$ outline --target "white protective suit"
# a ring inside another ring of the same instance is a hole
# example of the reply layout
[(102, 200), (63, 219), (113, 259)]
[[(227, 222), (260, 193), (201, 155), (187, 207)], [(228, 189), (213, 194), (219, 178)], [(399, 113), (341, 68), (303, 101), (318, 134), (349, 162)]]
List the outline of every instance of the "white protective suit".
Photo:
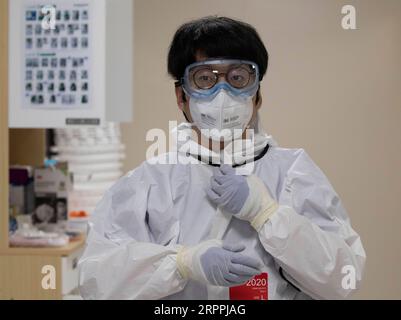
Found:
[[(279, 205), (277, 210), (258, 232), (247, 222), (235, 218), (225, 219), (219, 210), (208, 200), (205, 189), (210, 182), (213, 167), (196, 159), (197, 164), (156, 164), (160, 160), (175, 160), (189, 155), (182, 152), (172, 152), (164, 154), (141, 165), (126, 175), (107, 191), (91, 218), (86, 250), (79, 262), (80, 274), (80, 292), (85, 299), (228, 299), (228, 288), (206, 285), (183, 278), (176, 267), (177, 252), (182, 245), (192, 246), (210, 238), (218, 237), (229, 243), (240, 243), (246, 246), (244, 253), (261, 260), (263, 267), (262, 271), (268, 273), (268, 299), (345, 299), (355, 290), (343, 285), (345, 275), (343, 267), (354, 270), (356, 288), (358, 288), (362, 277), (365, 260), (365, 253), (359, 236), (351, 227), (350, 222), (338, 196), (323, 173), (302, 149), (289, 149), (278, 147), (270, 137), (257, 128), (257, 133), (269, 146), (267, 152), (254, 163), (253, 173), (262, 180), (273, 198)], [(185, 133), (188, 126), (182, 125), (178, 127), (179, 134)]]

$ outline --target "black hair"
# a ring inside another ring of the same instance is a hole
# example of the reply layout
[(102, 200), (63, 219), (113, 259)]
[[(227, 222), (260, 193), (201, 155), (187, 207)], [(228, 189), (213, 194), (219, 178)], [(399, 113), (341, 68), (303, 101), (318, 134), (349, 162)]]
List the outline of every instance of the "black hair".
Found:
[(186, 67), (190, 64), (196, 62), (196, 54), (198, 53), (211, 58), (225, 58), (249, 60), (256, 63), (259, 67), (260, 81), (266, 72), (268, 64), (268, 53), (263, 43), (254, 27), (246, 23), (226, 17), (209, 16), (203, 18), (191, 21), (180, 26), (176, 32), (171, 43), (168, 54), (168, 73), (176, 80), (180, 80), (183, 76)]

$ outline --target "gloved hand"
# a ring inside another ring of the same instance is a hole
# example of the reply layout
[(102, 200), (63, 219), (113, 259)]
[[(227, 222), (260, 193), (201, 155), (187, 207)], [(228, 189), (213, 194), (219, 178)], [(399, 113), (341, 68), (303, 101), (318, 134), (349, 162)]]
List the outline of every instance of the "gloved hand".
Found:
[(191, 278), (200, 282), (220, 286), (233, 286), (245, 283), (248, 280), (261, 272), (259, 269), (260, 264), (258, 260), (241, 253), (246, 247), (242, 245), (222, 245), (220, 240), (208, 240), (194, 247), (184, 247), (179, 250), (177, 257), (177, 263), (179, 271), (184, 278)]
[(212, 202), (219, 206), (221, 210), (231, 213), (237, 218), (250, 222), (253, 227), (258, 231), (262, 226), (278, 208), (278, 204), (271, 197), (263, 182), (256, 175), (251, 175), (247, 177), (235, 174), (235, 169), (227, 165), (223, 165), (215, 171), (211, 179), (211, 184), (205, 191)]
[(249, 188), (245, 176), (235, 174), (235, 169), (228, 165), (223, 165), (218, 168), (214, 168), (214, 172), (211, 180), (210, 187), (206, 189), (206, 193), (212, 201), (222, 209), (233, 214), (239, 213), (249, 195)]

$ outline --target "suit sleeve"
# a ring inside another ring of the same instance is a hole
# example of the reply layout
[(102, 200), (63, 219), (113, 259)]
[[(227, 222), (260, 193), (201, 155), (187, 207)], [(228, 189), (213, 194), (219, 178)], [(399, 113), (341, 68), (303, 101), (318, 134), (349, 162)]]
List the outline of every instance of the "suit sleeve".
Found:
[(273, 256), (278, 264), (284, 271), (286, 277), (303, 292), (316, 299), (345, 299), (359, 287), (362, 279), (366, 256), (360, 237), (352, 228), (346, 212), (338, 196), (324, 175), (303, 150), (300, 150), (295, 161), (289, 169), (278, 200), (279, 206), (277, 210), (263, 226), (259, 231), (259, 237), (264, 249)]
[[(85, 252), (79, 262), (79, 286), (81, 295), (85, 299), (160, 299), (182, 290), (187, 282), (180, 274), (177, 268), (176, 259), (179, 246), (159, 237), (157, 242), (148, 224), (147, 207), (150, 184), (139, 167), (130, 174), (122, 178), (107, 192), (96, 208), (91, 218)], [(170, 235), (176, 225), (172, 224), (169, 229)]]

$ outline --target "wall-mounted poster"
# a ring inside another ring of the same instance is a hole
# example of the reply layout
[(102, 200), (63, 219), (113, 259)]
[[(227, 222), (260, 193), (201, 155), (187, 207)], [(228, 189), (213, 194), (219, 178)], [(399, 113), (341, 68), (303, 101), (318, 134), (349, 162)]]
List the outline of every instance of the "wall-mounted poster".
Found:
[[(24, 34), (23, 40), (22, 69), (23, 73), (22, 78), (23, 108), (47, 108), (51, 109), (88, 108), (90, 100), (91, 62), (91, 39), (90, 35), (91, 29), (91, 9), (88, 1), (81, 1), (68, 0), (64, 1), (57, 1), (53, 4), (35, 1), (27, 1), (24, 8), (23, 30)], [(54, 15), (46, 19), (55, 18), (53, 28), (43, 26), (42, 22), (46, 14), (41, 11), (44, 6), (54, 8)]]
[(8, 67), (9, 127), (14, 128), (60, 128), (76, 126), (92, 126), (101, 125), (107, 122), (126, 122), (132, 120), (134, 87), (133, 80), (133, 21), (134, 13), (133, 0), (11, 0), (9, 4), (9, 11), (8, 48), (9, 62)]

